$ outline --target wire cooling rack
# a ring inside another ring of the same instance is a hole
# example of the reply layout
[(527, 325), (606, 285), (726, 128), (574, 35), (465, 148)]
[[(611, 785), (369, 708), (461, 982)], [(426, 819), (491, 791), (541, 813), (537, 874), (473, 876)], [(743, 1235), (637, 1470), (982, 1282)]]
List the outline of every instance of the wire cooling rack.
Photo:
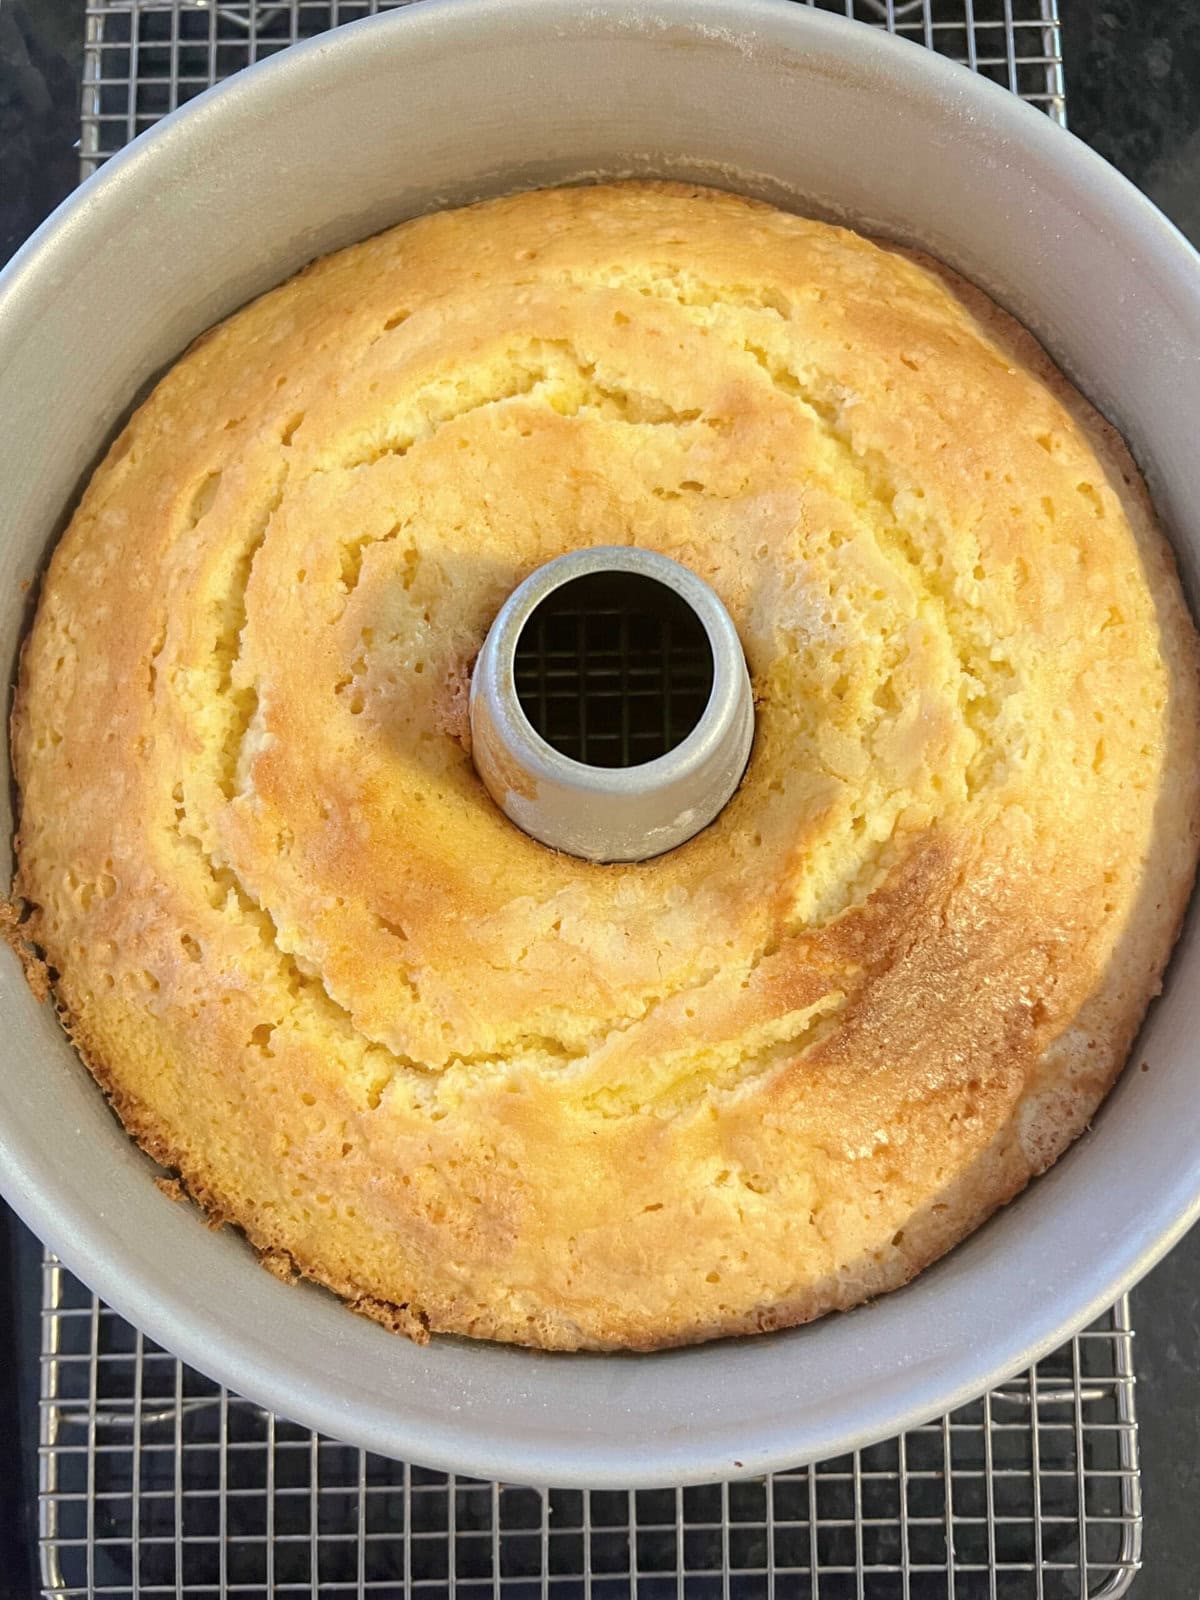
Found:
[(845, 1458), (745, 1482), (653, 1491), (536, 1490), (454, 1477), (386, 1460), (313, 1434), (223, 1390), (150, 1343), (47, 1256), (43, 1270), (41, 1465), (41, 1575), (48, 1595), (93, 1597), (333, 1595), (501, 1600), (956, 1600), (1113, 1600), (1126, 1592), (1140, 1560), (1141, 1521), (1130, 1326), (1125, 1302), (1032, 1371), (939, 1420)]
[(657, 758), (677, 747), (700, 721), (713, 685), (713, 651), (697, 615), (666, 586), (633, 574), (589, 574), (565, 584), (535, 607), (516, 643), (513, 662), (514, 686), (523, 711), (537, 732), (562, 754), (582, 763), (604, 767), (631, 767)]
[[(259, 4), (226, 0), (87, 0), (80, 167), (85, 177), (131, 138), (220, 78), (332, 26), (404, 4), (407, 0), (259, 0)], [(1058, 0), (819, 0), (820, 8), (879, 24), (967, 65), (1045, 109), (1059, 123), (1066, 121)]]
[[(47, 1256), (43, 1267), (40, 1522), (41, 1575), (47, 1595), (97, 1597), (343, 1595), (493, 1600), (1041, 1600), (1115, 1600), (1127, 1592), (1141, 1560), (1141, 1517), (1132, 1346), (1126, 1301), (1035, 1369), (951, 1415), (849, 1457), (748, 1482), (659, 1491), (541, 1491), (453, 1477), (372, 1456), (276, 1417), (213, 1384), (146, 1340)], [(386, 8), (398, 0), (238, 0), (88, 0), (80, 150), (85, 177), (136, 134), (219, 78), (325, 28)], [(993, 78), (1066, 123), (1057, 0), (822, 0), (823, 7), (891, 28)]]

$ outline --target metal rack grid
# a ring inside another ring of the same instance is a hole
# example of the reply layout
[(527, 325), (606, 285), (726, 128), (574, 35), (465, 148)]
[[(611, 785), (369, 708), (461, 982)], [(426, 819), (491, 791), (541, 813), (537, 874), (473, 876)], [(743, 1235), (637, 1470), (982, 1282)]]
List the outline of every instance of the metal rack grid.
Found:
[[(45, 1593), (64, 1596), (325, 1595), (668, 1600), (802, 1596), (817, 1600), (1058, 1600), (1069, 1596), (1113, 1600), (1127, 1592), (1141, 1558), (1141, 1517), (1131, 1333), (1126, 1302), (1031, 1372), (951, 1415), (849, 1457), (745, 1483), (651, 1492), (540, 1491), (451, 1477), (367, 1455), (278, 1418), (219, 1388), (147, 1341), (47, 1256), (43, 1276), (41, 1407), (41, 1558)], [(237, 0), (88, 0), (80, 151), (84, 176), (155, 120), (217, 79), (310, 34), (406, 0)], [(1057, 0), (817, 0), (826, 8), (890, 27), (986, 74), (1066, 122)]]
[(1141, 1526), (1130, 1324), (1125, 1302), (1032, 1371), (946, 1417), (845, 1458), (745, 1482), (653, 1491), (537, 1490), (454, 1477), (375, 1457), (285, 1421), (220, 1388), (153, 1345), (47, 1257), (43, 1270), (41, 1464), (41, 1556), (46, 1594), (90, 1597), (335, 1595), (452, 1597), (457, 1600), (870, 1600), (1055, 1600), (1123, 1596), (1140, 1562)]
[(571, 759), (601, 767), (631, 767), (654, 759), (679, 746), (700, 720), (713, 685), (713, 653), (702, 624), (686, 603), (663, 585), (628, 574), (594, 574), (575, 579), (545, 598), (530, 616), (515, 647), (513, 664), (516, 694), (531, 724), (553, 747)]
[[(409, 0), (206, 0), (87, 0), (81, 138), (81, 172), (86, 177), (139, 132), (219, 79), (332, 26), (404, 4)], [(808, 4), (876, 24), (920, 42), (1002, 84), (1066, 124), (1058, 0), (807, 0)]]

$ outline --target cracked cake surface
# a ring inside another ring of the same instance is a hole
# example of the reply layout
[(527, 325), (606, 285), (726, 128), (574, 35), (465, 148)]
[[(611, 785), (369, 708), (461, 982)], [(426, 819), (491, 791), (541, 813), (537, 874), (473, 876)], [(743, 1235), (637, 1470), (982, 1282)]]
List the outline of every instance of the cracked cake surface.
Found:
[[(553, 1347), (646, 1348), (798, 1323), (904, 1283), (1011, 1197), (1081, 1132), (1119, 1070), (1170, 954), (1198, 851), (1197, 644), (1169, 552), (1126, 448), (1008, 316), (932, 261), (718, 191), (654, 183), (540, 191), (414, 221), (320, 261), (202, 337), (157, 385), (98, 468), (50, 564), (23, 659), (12, 725), (21, 814), (14, 893), (70, 1034), (128, 1129), (214, 1217), (240, 1225), (274, 1272), (307, 1275), (414, 1338), (442, 1330)], [(668, 553), (711, 583), (738, 626), (755, 689), (757, 738), (744, 783), (714, 825), (669, 855), (630, 866), (596, 866), (552, 852), (517, 831), (491, 802), (472, 768), (465, 709), (470, 665), (500, 604), (533, 567), (579, 545), (632, 543)]]

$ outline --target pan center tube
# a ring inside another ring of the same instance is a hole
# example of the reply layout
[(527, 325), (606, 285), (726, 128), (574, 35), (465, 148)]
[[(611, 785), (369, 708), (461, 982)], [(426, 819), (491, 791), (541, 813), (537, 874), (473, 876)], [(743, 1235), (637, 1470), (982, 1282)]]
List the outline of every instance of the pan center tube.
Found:
[(479, 776), (498, 807), (522, 830), (552, 848), (596, 862), (628, 862), (649, 859), (681, 844), (712, 822), (736, 790), (749, 758), (754, 729), (753, 701), (745, 658), (732, 620), (711, 587), (686, 567), (661, 554), (628, 546), (601, 546), (571, 552), (536, 569), (508, 598), (490, 629), (473, 671), (470, 698), (472, 753)]

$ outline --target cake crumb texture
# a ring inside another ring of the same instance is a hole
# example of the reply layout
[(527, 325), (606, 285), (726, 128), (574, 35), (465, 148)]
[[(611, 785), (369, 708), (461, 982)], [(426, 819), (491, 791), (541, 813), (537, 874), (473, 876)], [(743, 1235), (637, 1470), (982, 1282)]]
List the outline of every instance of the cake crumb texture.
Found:
[[(798, 1323), (902, 1284), (974, 1228), (1080, 1134), (1122, 1065), (1180, 924), (1198, 853), (1197, 643), (1168, 550), (1126, 449), (1008, 316), (939, 266), (848, 232), (709, 189), (626, 184), (539, 192), (416, 220), (323, 260), (202, 337), (162, 380), (113, 445), (52, 558), (23, 660), (12, 728), (21, 811), (14, 899), (28, 915), (4, 935), (44, 956), (66, 1027), (129, 1130), (217, 1221), (239, 1224), (278, 1276), (315, 1278), (388, 1327), (422, 1340), (444, 1331), (556, 1348), (650, 1348)], [(745, 645), (757, 706), (756, 746), (742, 787), (712, 827), (666, 857), (599, 867), (550, 851), (517, 831), (487, 797), (471, 765), (464, 710), (469, 668), (502, 601), (535, 566), (578, 546), (627, 543), (665, 552), (710, 582)]]

